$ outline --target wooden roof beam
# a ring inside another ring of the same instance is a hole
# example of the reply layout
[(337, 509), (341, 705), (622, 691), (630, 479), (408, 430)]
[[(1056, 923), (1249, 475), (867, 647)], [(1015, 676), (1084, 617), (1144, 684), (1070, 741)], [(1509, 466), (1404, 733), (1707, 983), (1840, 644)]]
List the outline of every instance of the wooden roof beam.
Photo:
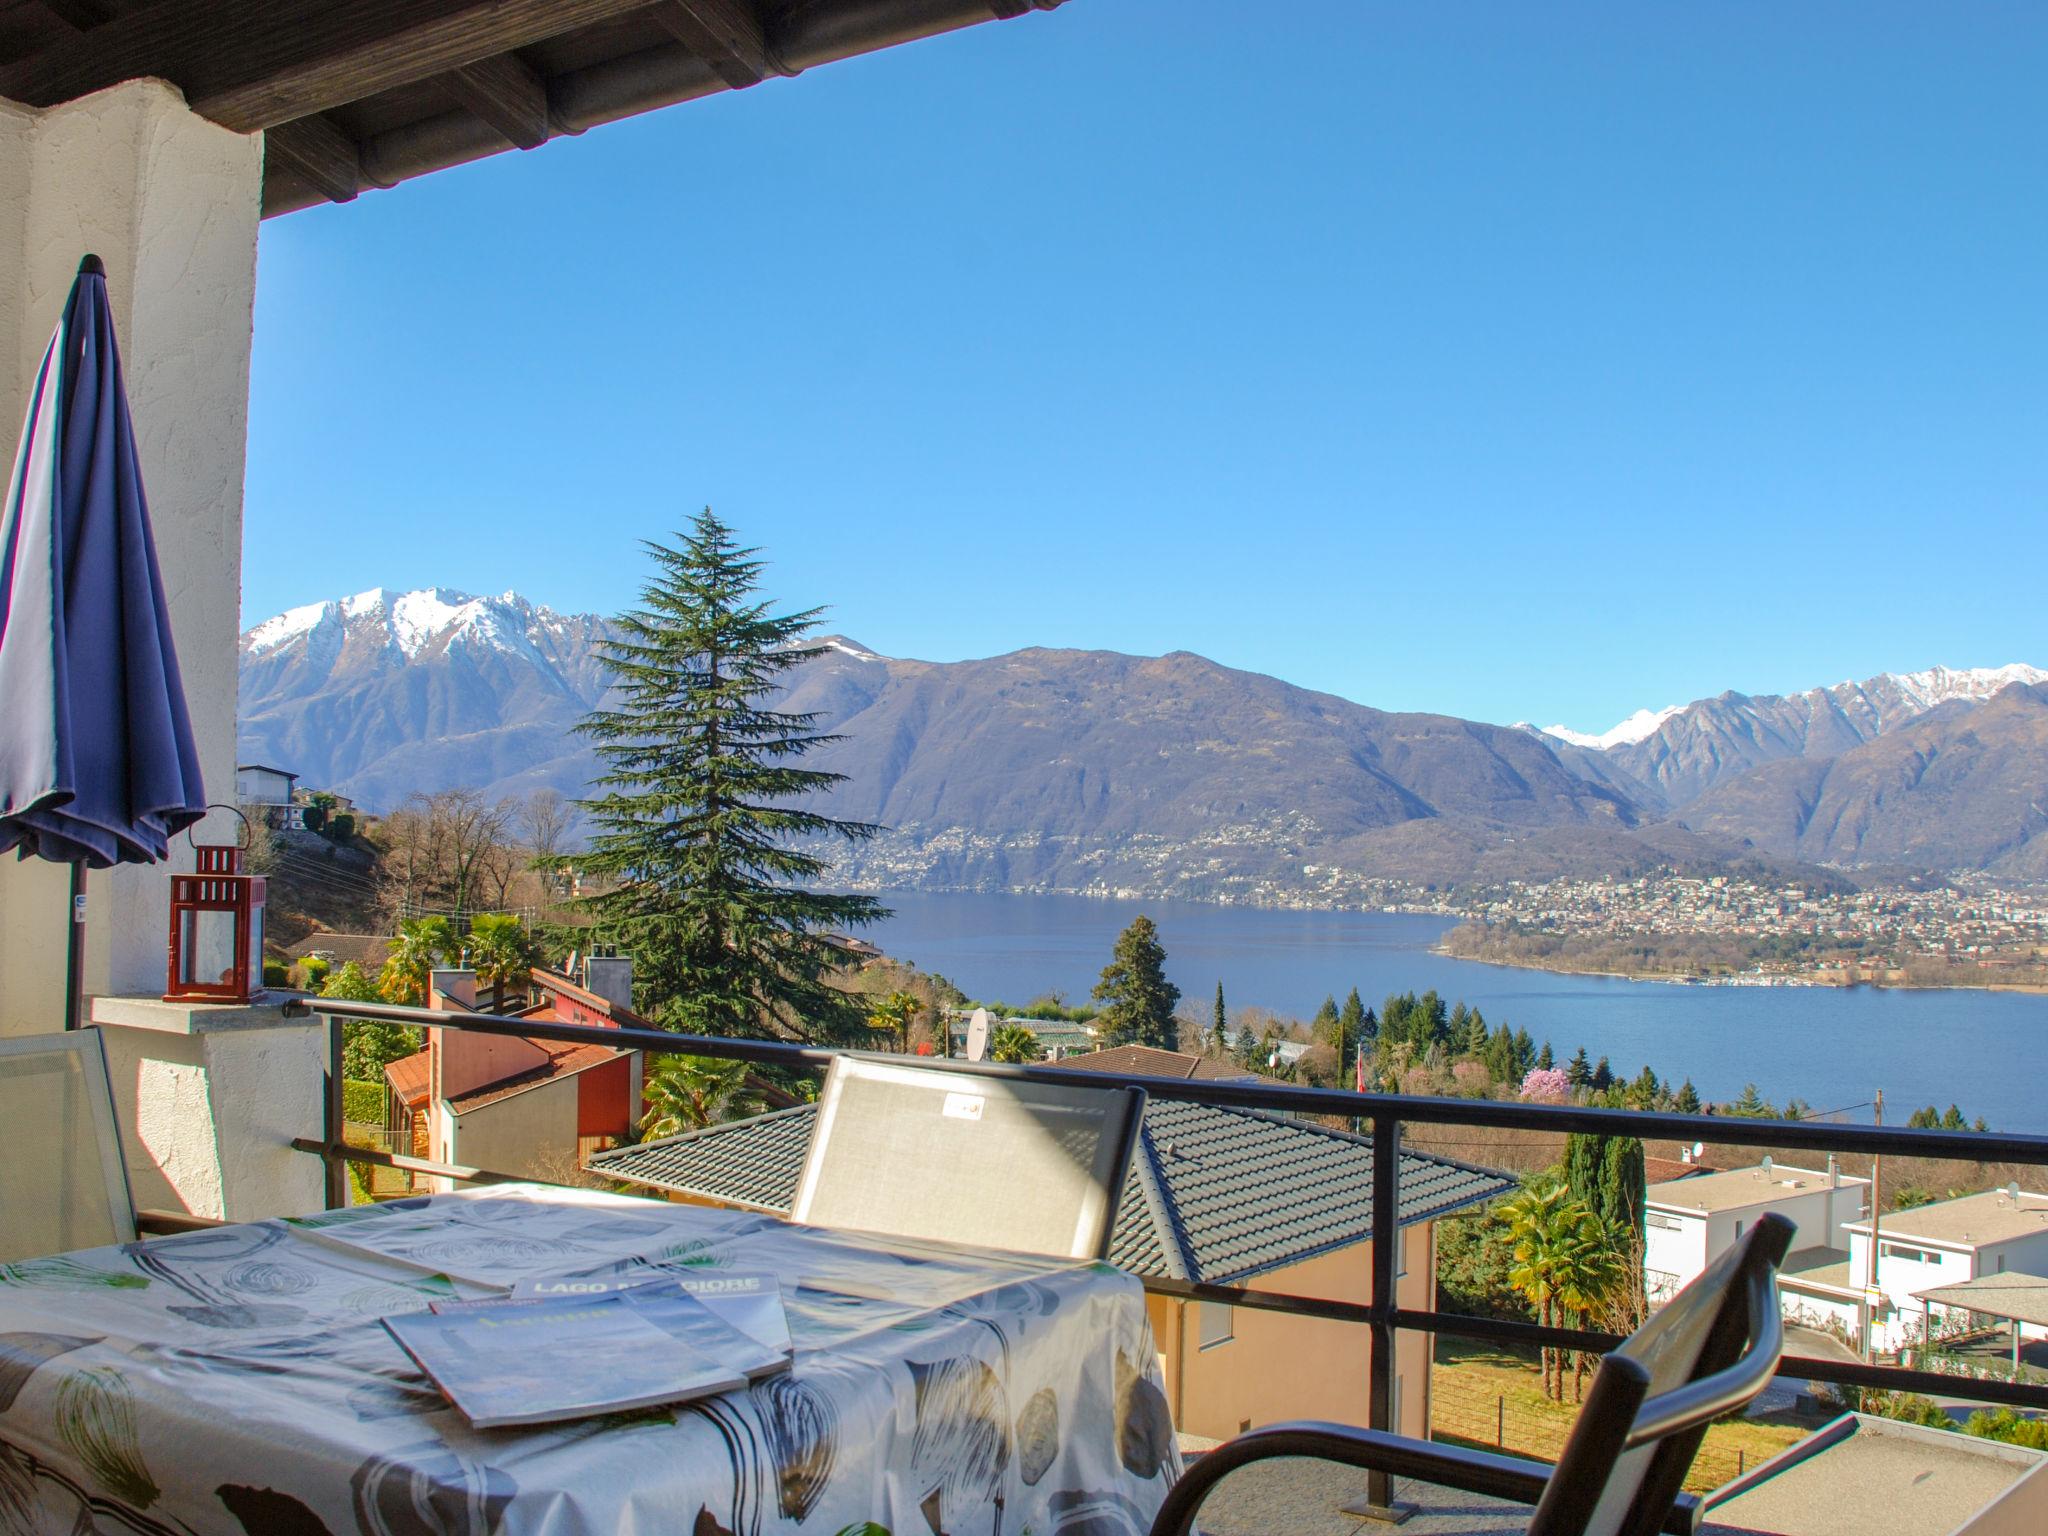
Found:
[(452, 71), (439, 82), (460, 104), (520, 149), (534, 149), (547, 142), (552, 130), (545, 79), (515, 55), (507, 53)]
[(0, 95), (35, 106), (52, 106), (131, 78), (161, 77), (180, 87), (195, 112), (234, 130), (248, 132), (271, 128), (387, 90), (461, 69), (529, 44), (642, 9), (646, 0), (351, 0), (346, 4), (314, 0), (158, 0), (0, 69)]
[(275, 165), (292, 173), (333, 202), (348, 202), (357, 196), (362, 178), (359, 146), (327, 118), (314, 116), (275, 126), (265, 132), (265, 167)]
[(647, 14), (692, 55), (711, 68), (729, 86), (737, 90), (752, 86), (771, 74), (787, 76), (796, 73), (784, 66), (770, 47), (760, 17), (748, 0), (660, 0)]

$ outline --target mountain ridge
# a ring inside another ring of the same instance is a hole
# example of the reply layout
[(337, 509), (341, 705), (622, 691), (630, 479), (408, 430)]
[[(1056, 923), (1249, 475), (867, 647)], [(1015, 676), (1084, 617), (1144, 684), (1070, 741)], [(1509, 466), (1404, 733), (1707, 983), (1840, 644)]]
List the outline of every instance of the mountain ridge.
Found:
[[(1691, 804), (1770, 765), (1843, 758), (1924, 718), (1985, 708), (1987, 679), (2036, 669), (1932, 669), (1786, 696), (1723, 695), (1633, 717), (1628, 729), (1575, 741), (1525, 725), (1501, 726), (1425, 712), (1390, 712), (1178, 651), (1154, 658), (1047, 646), (955, 663), (889, 657), (832, 634), (791, 677), (780, 707), (817, 713), (819, 730), (842, 738), (818, 749), (815, 764), (847, 775), (822, 808), (890, 829), (841, 863), (847, 878), (875, 885), (1136, 891), (1227, 899), (1358, 898), (1361, 881), (1401, 878), (1430, 883), (1721, 865), (1748, 857), (1795, 859), (1908, 848), (1939, 868), (1939, 815), (1910, 838), (1875, 831), (1841, 843), (1787, 833), (1787, 803), (1814, 792), (1814, 777), (1780, 769), (1687, 815)], [(558, 612), (513, 592), (483, 597), (439, 586), (402, 593), (380, 588), (291, 610), (253, 626), (242, 639), (242, 758), (280, 762), (379, 811), (422, 789), (469, 784), (495, 795), (551, 786), (574, 798), (591, 777), (593, 757), (573, 726), (604, 697), (606, 618)], [(1957, 843), (1965, 852), (1995, 848), (1996, 796)], [(1834, 783), (1840, 795), (1867, 783), (1853, 762)], [(2023, 757), (2003, 754), (1997, 772), (2024, 777)]]

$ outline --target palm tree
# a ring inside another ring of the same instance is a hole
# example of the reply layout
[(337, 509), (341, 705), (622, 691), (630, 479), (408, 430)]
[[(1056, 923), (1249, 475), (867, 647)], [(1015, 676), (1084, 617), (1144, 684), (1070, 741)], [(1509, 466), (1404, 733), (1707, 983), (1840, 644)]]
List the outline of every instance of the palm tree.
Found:
[(989, 1042), (991, 1058), (997, 1062), (1023, 1064), (1044, 1059), (1045, 1053), (1043, 1045), (1028, 1027), (1007, 1022), (992, 1031)]
[(400, 921), (399, 931), (379, 976), (378, 989), (386, 1001), (401, 1004), (423, 1004), (426, 1000), (433, 969), (456, 948), (451, 928), (445, 916), (430, 916)]
[(903, 991), (896, 991), (889, 994), (874, 1005), (870, 1012), (868, 1023), (871, 1028), (888, 1033), (896, 1038), (899, 1050), (907, 1051), (909, 1029), (925, 1005), (918, 997)]
[(676, 1055), (666, 1057), (648, 1074), (644, 1086), (645, 1111), (639, 1124), (643, 1134), (655, 1138), (667, 1137), (760, 1112), (761, 1103), (749, 1081), (747, 1063), (735, 1060)]
[[(1585, 1241), (1582, 1219), (1592, 1214), (1561, 1180), (1546, 1176), (1531, 1181), (1518, 1194), (1499, 1206), (1498, 1215), (1507, 1222), (1514, 1246), (1508, 1280), (1536, 1309), (1540, 1325), (1554, 1327), (1575, 1293), (1571, 1284), (1581, 1262), (1579, 1248)], [(1540, 1352), (1544, 1394), (1562, 1399), (1562, 1362), (1559, 1352), (1547, 1346)]]
[(511, 982), (527, 980), (532, 964), (532, 943), (521, 920), (510, 913), (483, 913), (474, 916), (467, 946), (471, 964), (479, 978), (491, 985), (491, 1012), (503, 1013), (506, 989)]
[[(1632, 1287), (1629, 1249), (1622, 1227), (1581, 1205), (1576, 1219), (1566, 1221), (1557, 1246), (1556, 1274), (1559, 1306), (1572, 1312), (1576, 1326), (1586, 1330), (1611, 1321)], [(1574, 1351), (1573, 1399), (1581, 1402), (1589, 1352)], [(1562, 1399), (1563, 1385), (1560, 1373), (1558, 1396)]]

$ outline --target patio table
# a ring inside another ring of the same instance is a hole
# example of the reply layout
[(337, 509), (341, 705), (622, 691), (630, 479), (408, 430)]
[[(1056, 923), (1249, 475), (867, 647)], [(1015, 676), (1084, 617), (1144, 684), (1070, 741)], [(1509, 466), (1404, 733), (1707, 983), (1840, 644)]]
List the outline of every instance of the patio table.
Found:
[[(505, 1185), (0, 1265), (0, 1532), (430, 1536), (807, 1532), (835, 1536), (1142, 1534), (1180, 1468), (1139, 1282), (1106, 1264), (1035, 1258), (794, 1226), (772, 1217), (530, 1185)], [(546, 1426), (478, 1431), (445, 1402), (378, 1321), (443, 1299), (500, 1295), (521, 1278), (602, 1271), (623, 1261), (775, 1274), (796, 1348), (791, 1370), (699, 1402)]]

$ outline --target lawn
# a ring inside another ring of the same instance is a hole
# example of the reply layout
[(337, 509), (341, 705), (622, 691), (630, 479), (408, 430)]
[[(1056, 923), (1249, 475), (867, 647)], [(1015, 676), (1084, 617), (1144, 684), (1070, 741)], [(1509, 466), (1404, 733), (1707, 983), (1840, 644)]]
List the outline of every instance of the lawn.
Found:
[[(1555, 1460), (1577, 1417), (1568, 1377), (1566, 1401), (1561, 1404), (1543, 1397), (1540, 1374), (1533, 1360), (1496, 1346), (1444, 1338), (1437, 1342), (1431, 1378), (1431, 1436), (1444, 1442)], [(1720, 1486), (1805, 1436), (1809, 1427), (1780, 1415), (1711, 1425), (1685, 1486), (1701, 1493)]]

